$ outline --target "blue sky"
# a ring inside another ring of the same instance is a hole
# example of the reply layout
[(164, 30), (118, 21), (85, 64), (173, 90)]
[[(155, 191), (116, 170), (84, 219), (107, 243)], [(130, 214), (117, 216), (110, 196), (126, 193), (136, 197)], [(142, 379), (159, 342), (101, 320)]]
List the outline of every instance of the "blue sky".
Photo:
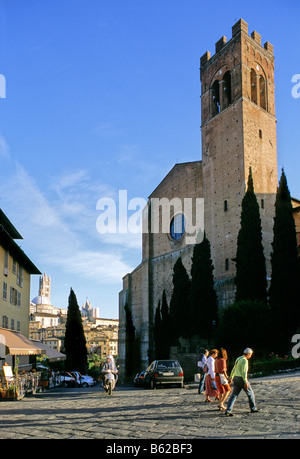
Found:
[[(133, 234), (99, 234), (95, 225), (100, 212), (95, 208), (99, 199), (109, 196), (117, 201), (119, 190), (127, 190), (129, 200), (138, 197), (146, 199), (175, 163), (201, 159), (199, 60), (208, 49), (213, 55), (215, 43), (224, 35), (230, 40), (232, 26), (241, 17), (249, 24), (249, 35), (254, 29), (262, 35), (262, 43), (269, 41), (274, 45), (278, 150), (278, 168), (284, 167), (292, 195), (300, 199), (299, 168), (300, 137), (299, 122), (300, 99), (292, 98), (292, 76), (300, 73), (299, 54), (300, 1), (217, 1), (211, 2), (168, 0), (143, 1), (139, 0), (0, 0), (0, 72), (6, 79), (6, 99), (0, 99), (0, 206), (22, 234), (21, 246), (42, 272), (46, 271), (52, 278), (52, 304), (66, 309), (70, 287), (74, 288), (80, 307), (88, 296), (93, 307), (99, 307), (101, 317), (118, 318), (118, 293), (122, 288), (122, 277), (141, 261), (141, 237)], [(38, 276), (33, 276), (31, 297), (37, 296)]]

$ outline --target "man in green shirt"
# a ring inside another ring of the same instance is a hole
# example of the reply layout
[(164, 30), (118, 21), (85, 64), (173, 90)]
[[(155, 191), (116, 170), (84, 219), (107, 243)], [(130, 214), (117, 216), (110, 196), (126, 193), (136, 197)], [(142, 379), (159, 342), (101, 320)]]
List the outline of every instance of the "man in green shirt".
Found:
[(248, 398), (251, 414), (259, 411), (256, 407), (254, 394), (249, 382), (248, 381), (248, 360), (252, 357), (253, 353), (252, 349), (246, 348), (242, 356), (236, 359), (235, 364), (230, 374), (230, 378), (233, 382), (233, 389), (230, 397), (227, 404), (227, 408), (224, 414), (228, 416), (233, 416), (232, 411), (233, 406), (238, 396), (242, 389), (244, 390)]

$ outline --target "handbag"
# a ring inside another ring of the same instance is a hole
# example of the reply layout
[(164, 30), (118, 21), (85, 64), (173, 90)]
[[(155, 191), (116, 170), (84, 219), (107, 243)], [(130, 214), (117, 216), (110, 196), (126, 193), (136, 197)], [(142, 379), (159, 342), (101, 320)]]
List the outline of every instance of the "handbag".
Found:
[(227, 385), (228, 384), (228, 380), (227, 379), (224, 375), (225, 374), (219, 374), (221, 384), (223, 385)]

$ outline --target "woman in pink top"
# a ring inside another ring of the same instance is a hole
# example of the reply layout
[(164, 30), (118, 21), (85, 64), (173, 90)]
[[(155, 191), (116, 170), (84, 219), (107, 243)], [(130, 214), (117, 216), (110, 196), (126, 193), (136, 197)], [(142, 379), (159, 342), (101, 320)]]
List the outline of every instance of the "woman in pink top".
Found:
[[(230, 386), (228, 382), (227, 367), (227, 353), (225, 349), (221, 348), (218, 353), (218, 357), (215, 361), (216, 383), (220, 395), (219, 400), (219, 405), (218, 405), (220, 410), (225, 410), (224, 404), (231, 390)], [(222, 384), (221, 380), (220, 375), (224, 376), (227, 380), (227, 384)]]

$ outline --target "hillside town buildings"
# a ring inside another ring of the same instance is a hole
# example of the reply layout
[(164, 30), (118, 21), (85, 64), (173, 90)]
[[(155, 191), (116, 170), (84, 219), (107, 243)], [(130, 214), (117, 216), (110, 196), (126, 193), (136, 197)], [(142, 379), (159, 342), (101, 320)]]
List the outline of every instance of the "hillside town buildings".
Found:
[[(38, 294), (30, 303), (30, 319), (29, 326), (31, 339), (38, 340), (50, 347), (58, 351), (63, 351), (63, 345), (67, 315), (67, 309), (63, 308), (58, 308), (51, 304), (51, 277), (45, 273), (40, 277)], [(98, 318), (98, 308), (93, 308), (91, 303), (87, 299), (83, 305), (81, 311), (84, 331), (86, 339), (87, 350), (89, 354), (98, 354), (102, 358), (109, 354), (118, 355), (118, 327), (119, 321), (115, 319)]]

